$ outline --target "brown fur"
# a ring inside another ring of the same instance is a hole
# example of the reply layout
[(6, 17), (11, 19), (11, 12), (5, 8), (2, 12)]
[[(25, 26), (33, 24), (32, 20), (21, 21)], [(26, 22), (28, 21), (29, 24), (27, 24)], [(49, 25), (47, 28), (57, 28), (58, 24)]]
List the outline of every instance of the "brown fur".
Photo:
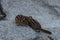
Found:
[(51, 32), (47, 30), (41, 28), (41, 27), (40, 23), (35, 20), (31, 17), (21, 15), (17, 15), (15, 19), (16, 23), (17, 23), (23, 26), (28, 25), (33, 29), (38, 32), (42, 31), (43, 32), (48, 33), (46, 34), (51, 34)]
[(40, 22), (38, 22), (32, 18), (30, 18), (28, 19), (29, 25), (32, 29), (39, 31), (37, 32), (41, 32), (40, 31), (47, 33), (47, 34), (51, 34), (51, 32), (47, 30), (41, 28), (41, 25), (38, 23)]
[[(29, 26), (34, 30), (38, 32), (42, 31), (43, 32), (49, 34), (53, 34), (49, 31), (41, 28), (41, 27), (40, 23), (35, 20), (30, 16), (29, 18), (29, 16), (17, 15), (15, 19), (16, 23), (22, 26), (24, 26), (28, 25)], [(49, 36), (47, 37), (51, 40), (53, 40), (53, 38)]]
[[(27, 19), (28, 17), (20, 15), (17, 15), (15, 19), (16, 23), (22, 26), (28, 25)], [(21, 18), (21, 16), (22, 16), (22, 17)], [(23, 21), (23, 19), (24, 19), (24, 20)]]

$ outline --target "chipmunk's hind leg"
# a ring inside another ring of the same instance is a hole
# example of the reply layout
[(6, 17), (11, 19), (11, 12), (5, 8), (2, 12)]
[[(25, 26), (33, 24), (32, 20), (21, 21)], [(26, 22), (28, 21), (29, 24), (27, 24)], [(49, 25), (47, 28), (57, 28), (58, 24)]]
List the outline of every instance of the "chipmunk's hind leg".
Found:
[(44, 29), (41, 29), (42, 32), (44, 32), (48, 34), (53, 34), (49, 31)]
[(37, 21), (33, 19), (32, 19), (34, 22), (36, 26), (37, 24), (37, 27), (40, 27), (38, 29), (42, 28), (41, 27), (40, 23)]
[(48, 36), (48, 37), (50, 40), (54, 40), (52, 37)]

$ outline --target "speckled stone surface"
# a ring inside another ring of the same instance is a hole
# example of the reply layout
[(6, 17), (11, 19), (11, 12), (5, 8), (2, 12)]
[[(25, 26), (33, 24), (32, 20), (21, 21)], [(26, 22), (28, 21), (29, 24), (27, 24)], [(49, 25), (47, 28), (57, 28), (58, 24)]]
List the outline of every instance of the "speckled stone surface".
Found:
[(4, 20), (0, 21), (0, 40), (48, 40), (50, 39), (46, 36), (48, 35), (44, 35), (46, 34), (42, 32), (38, 33), (33, 30), (29, 27), (27, 26), (28, 27), (24, 26), (26, 27), (21, 26), (17, 26), (16, 22), (15, 24), (15, 19), (16, 15), (21, 14), (28, 16), (31, 16), (35, 19), (41, 24), (42, 28), (43, 28), (52, 32), (52, 35), (50, 36), (52, 36), (54, 40), (60, 40), (60, 0), (2, 0), (1, 3), (4, 9), (4, 13), (5, 12), (7, 16), (6, 15), (6, 20)]

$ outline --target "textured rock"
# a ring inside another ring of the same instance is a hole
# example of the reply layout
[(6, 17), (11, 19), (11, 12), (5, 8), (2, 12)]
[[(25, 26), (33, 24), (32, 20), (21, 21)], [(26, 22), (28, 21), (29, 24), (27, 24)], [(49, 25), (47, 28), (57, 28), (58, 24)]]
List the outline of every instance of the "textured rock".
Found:
[[(45, 34), (45, 33), (40, 32), (42, 33), (37, 33), (30, 28), (29, 27), (25, 27), (17, 26), (16, 22), (15, 24), (15, 19), (16, 15), (21, 14), (29, 16), (31, 16), (35, 19), (39, 21), (38, 22), (41, 24), (42, 28), (46, 29), (52, 32), (52, 35), (51, 35), (55, 40), (59, 40), (60, 38), (60, 33), (59, 35), (60, 31), (60, 10), (59, 12), (60, 8), (60, 1), (58, 0), (52, 0), (54, 1), (50, 0), (52, 1), (48, 0), (2, 0), (2, 5), (5, 11), (6, 11), (7, 17), (6, 15), (6, 20), (4, 20), (0, 21), (0, 40), (36, 40), (34, 39), (39, 40), (48, 40), (48, 38)], [(37, 37), (39, 38), (36, 38)]]

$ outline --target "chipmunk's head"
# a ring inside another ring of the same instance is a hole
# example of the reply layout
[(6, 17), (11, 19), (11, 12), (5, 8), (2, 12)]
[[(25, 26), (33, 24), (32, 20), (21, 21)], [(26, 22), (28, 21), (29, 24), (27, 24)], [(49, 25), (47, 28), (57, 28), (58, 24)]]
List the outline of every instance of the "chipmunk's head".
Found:
[(28, 22), (27, 22), (26, 18), (22, 15), (17, 15), (15, 19), (17, 21), (15, 22), (23, 26), (26, 25), (27, 25)]

